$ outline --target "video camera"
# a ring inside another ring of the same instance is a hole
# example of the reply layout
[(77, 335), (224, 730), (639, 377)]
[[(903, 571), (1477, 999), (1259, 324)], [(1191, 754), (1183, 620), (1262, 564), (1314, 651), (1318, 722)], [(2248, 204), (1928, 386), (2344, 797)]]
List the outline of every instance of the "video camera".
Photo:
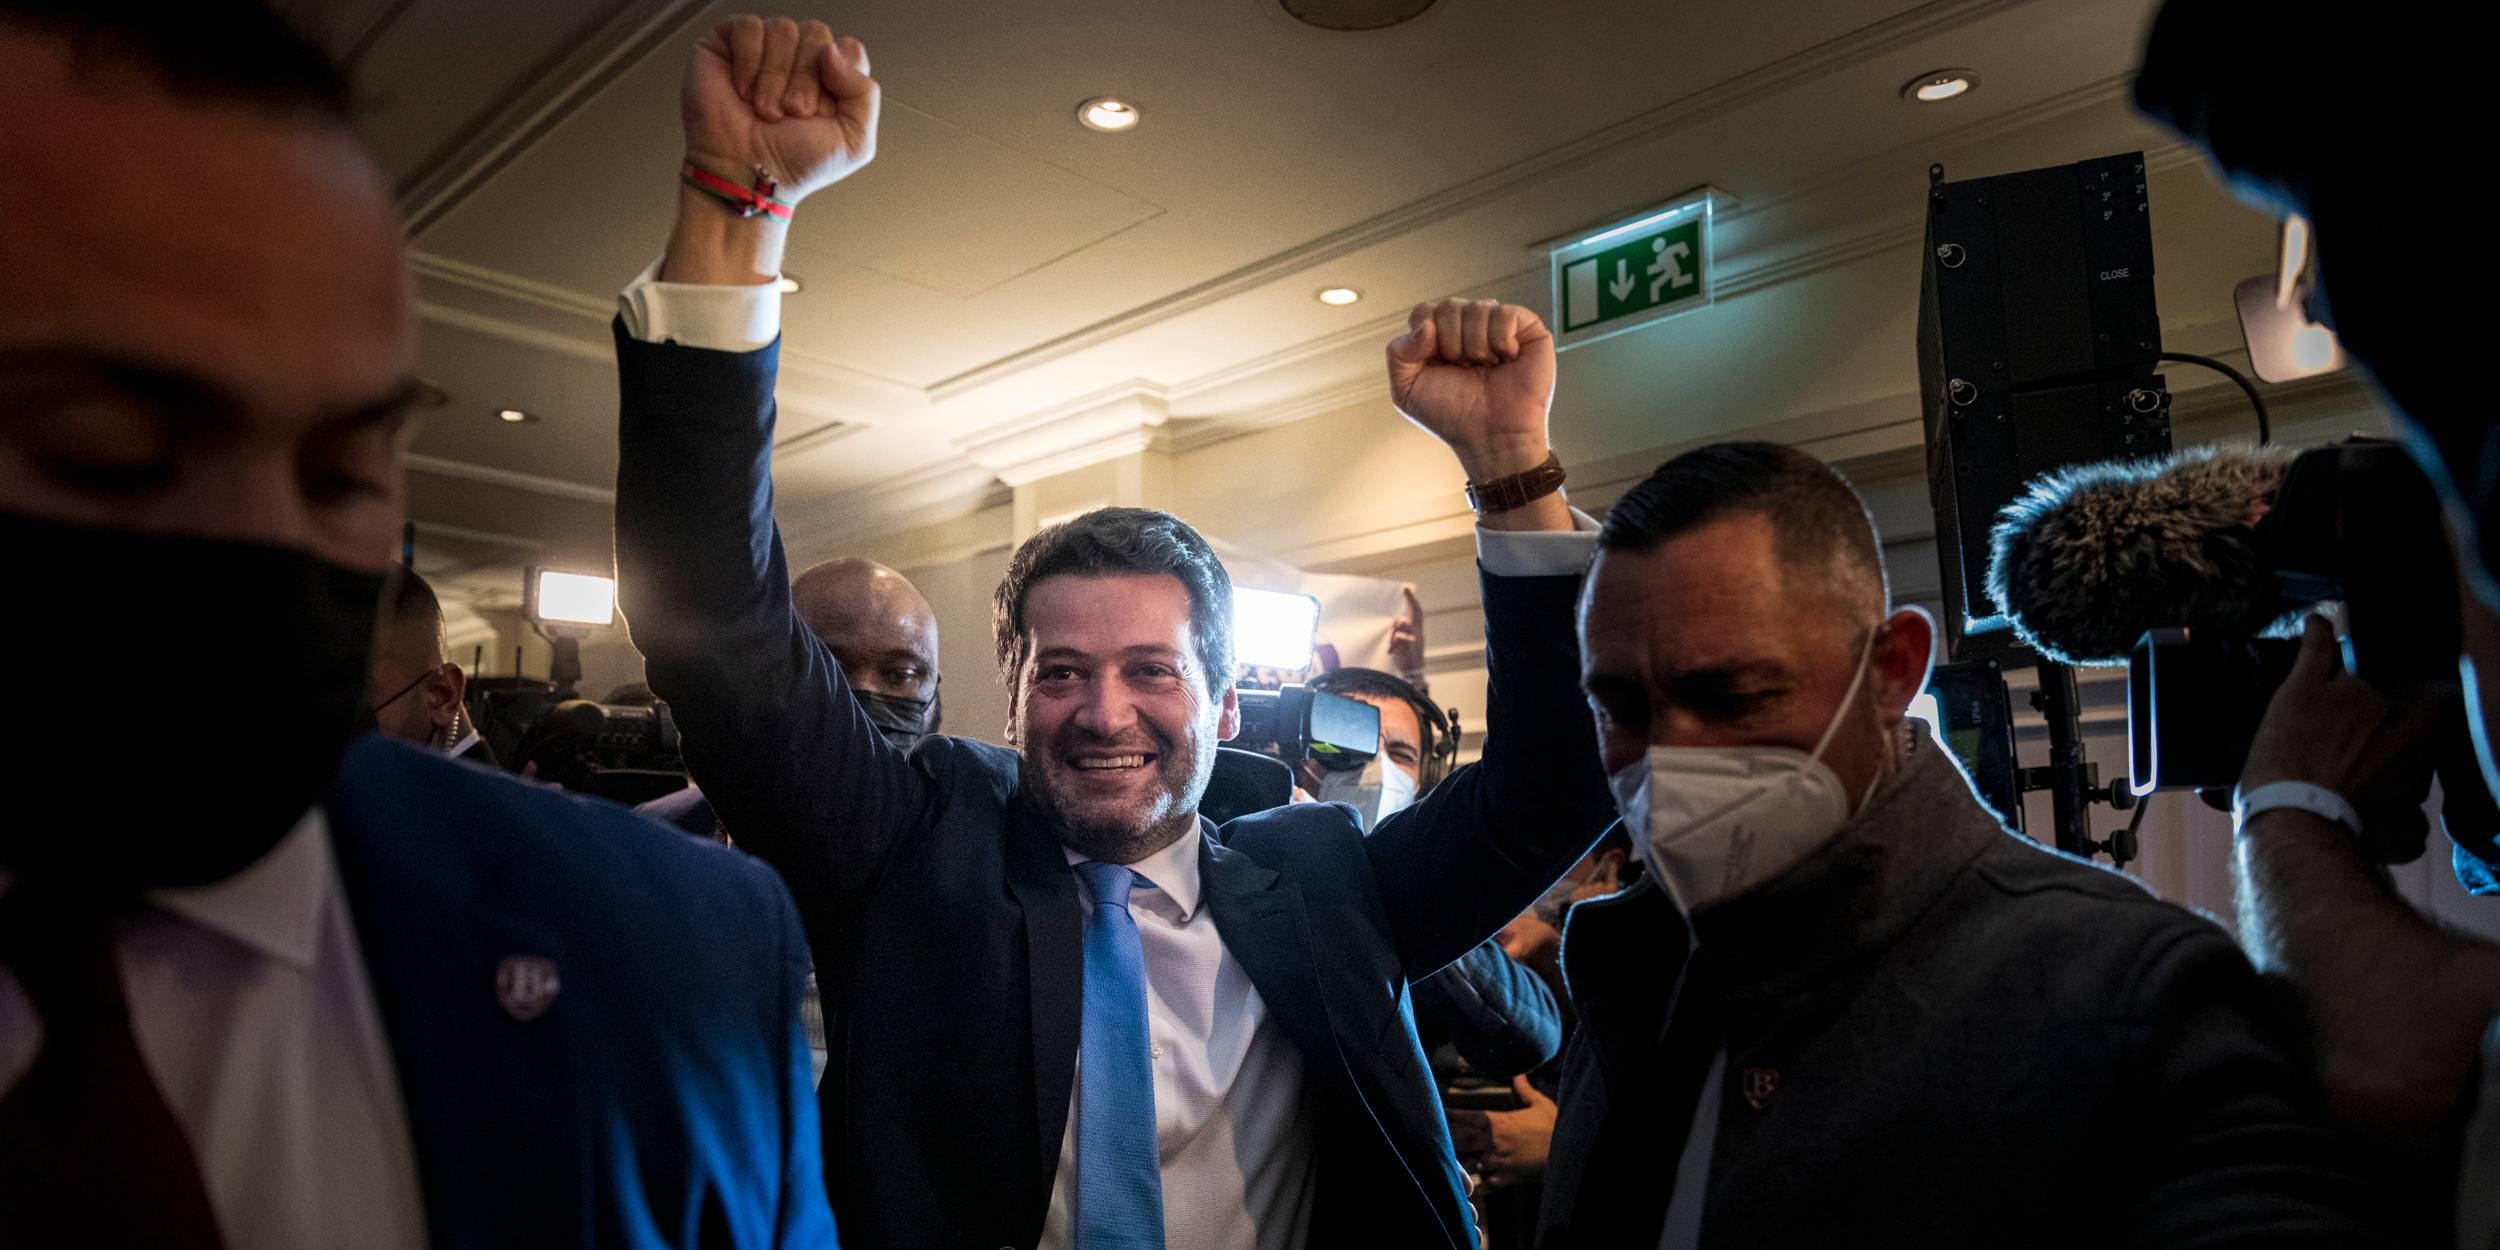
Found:
[(468, 715), (493, 753), (511, 769), (571, 790), (633, 805), (682, 789), (687, 783), (677, 729), (664, 701), (597, 702), (576, 697), (575, 686), (581, 678), (580, 641), (588, 629), (614, 620), (614, 580), (601, 575), (532, 568), (525, 582), (524, 615), (551, 646), (550, 678), (544, 681), (517, 677), (475, 679), (469, 685)]
[[(2148, 206), (2138, 154), (1948, 185), (1935, 170), (1920, 326), (1921, 369), (1952, 663), (1938, 670), (1945, 733), (1991, 805), (2020, 829), (2022, 791), (2051, 790), (2060, 849), (2132, 858), (2135, 825), (2104, 842), (2091, 839), (2087, 810), (2096, 801), (2126, 810), (2157, 790), (2192, 789), (2226, 807), (2259, 721), (2298, 648), (2287, 636), (2314, 604), (2341, 602), (2354, 672), (2392, 691), (2449, 678), (2459, 649), (2455, 585), (2434, 491), (2400, 447), (2384, 440), (2355, 439), (2290, 458), (2269, 449), (2170, 448), (2167, 390), (2153, 363), (2172, 359), (2223, 371), (2248, 392), (2265, 431), (2264, 404), (2251, 383), (2218, 362), (2161, 351), (2152, 293)], [(2129, 777), (2105, 787), (2084, 755), (2073, 665), (2128, 665)], [(2048, 766), (2015, 767), (2000, 665), (2019, 657), (2035, 663), (2041, 681), (2032, 702), (2049, 722)], [(2500, 823), (2471, 767), (2444, 767), (2451, 822)], [(2450, 758), (2472, 760), (2461, 732)]]
[(1237, 586), (1234, 591), (1234, 636), (1239, 675), (1235, 690), (1241, 717), (1239, 732), (1219, 746), (1215, 767), (1199, 809), (1217, 823), (1292, 802), (1298, 766), (1308, 759), (1360, 767), (1379, 751), (1379, 716), (1375, 707), (1293, 683), (1265, 684), (1276, 675), (1301, 675), (1312, 667), (1320, 605), (1312, 596)]
[(644, 705), (584, 700), (548, 681), (503, 677), (472, 680), (468, 702), (468, 716), (495, 756), (511, 770), (569, 789), (633, 806), (682, 788), (687, 784), (678, 731), (664, 701)]
[(1305, 761), (1325, 761), (1332, 767), (1359, 767), (1379, 752), (1379, 711), (1368, 704), (1294, 684), (1274, 689), (1236, 687), (1241, 714), (1241, 731), (1220, 745), (1215, 771), (1199, 808), (1219, 824), (1233, 817), (1291, 803), (1298, 765)]
[[(2391, 691), (2452, 678), (2460, 643), (2452, 564), (2431, 486), (2399, 446), (2386, 440), (2356, 439), (2303, 453), (2288, 465), (2268, 513), (2247, 529), (2247, 547), (2257, 562), (2249, 597), (2259, 606), (2251, 616), (2290, 621), (2321, 603), (2341, 602), (2350, 671)], [(2237, 784), (2258, 720), (2292, 664), (2298, 644), (2289, 638), (2261, 636), (2243, 626), (2187, 624), (2149, 628), (2129, 653), (2130, 782), (2138, 795), (2179, 788), (2226, 790)]]

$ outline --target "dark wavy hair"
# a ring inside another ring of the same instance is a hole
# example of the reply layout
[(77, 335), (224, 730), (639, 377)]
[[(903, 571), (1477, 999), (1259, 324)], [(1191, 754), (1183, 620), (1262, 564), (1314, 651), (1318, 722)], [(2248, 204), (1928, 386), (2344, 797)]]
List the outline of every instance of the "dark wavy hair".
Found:
[(1024, 603), (1034, 583), (1059, 574), (1092, 575), (1164, 574), (1178, 579), (1189, 595), (1191, 636), (1210, 695), (1218, 697), (1233, 682), (1234, 658), (1232, 583), (1220, 560), (1197, 531), (1167, 512), (1140, 508), (1104, 508), (1039, 531), (1019, 547), (994, 595), (994, 637), (1000, 670), (1011, 690), (1030, 647)]

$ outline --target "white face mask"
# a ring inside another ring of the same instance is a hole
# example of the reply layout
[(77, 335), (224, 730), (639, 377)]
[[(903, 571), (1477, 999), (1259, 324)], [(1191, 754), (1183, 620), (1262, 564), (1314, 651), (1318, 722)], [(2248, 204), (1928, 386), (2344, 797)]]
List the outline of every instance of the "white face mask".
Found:
[(1359, 771), (1326, 772), (1320, 777), (1317, 799), (1323, 802), (1344, 802), (1353, 806), (1360, 815), (1364, 832), (1368, 834), (1387, 816), (1412, 804), (1416, 796), (1416, 779), (1403, 768), (1381, 757), (1376, 756)]
[(1846, 823), (1852, 812), (1842, 781), (1821, 758), (1855, 701), (1870, 664), (1872, 635), (1846, 693), (1811, 754), (1774, 746), (1702, 747), (1651, 746), (1645, 759), (1612, 774), (1610, 784), (1626, 827), (1650, 868), (1685, 914), (1742, 892), (1800, 861)]

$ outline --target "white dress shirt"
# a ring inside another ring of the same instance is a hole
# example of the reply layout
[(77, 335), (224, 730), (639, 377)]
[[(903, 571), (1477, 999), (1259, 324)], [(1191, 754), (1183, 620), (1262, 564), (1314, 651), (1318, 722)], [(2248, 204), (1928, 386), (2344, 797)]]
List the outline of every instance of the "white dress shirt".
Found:
[[(1130, 868), (1148, 881), (1131, 894), (1130, 910), (1138, 925), (1146, 981), (1166, 1245), (1177, 1250), (1286, 1250), (1306, 1244), (1315, 1175), (1311, 1117), (1306, 1113), (1303, 1056), (1272, 1020), (1246, 972), (1225, 947), (1201, 898), (1198, 856), (1202, 834), (1195, 830)], [(723, 286), (659, 282), (655, 261), (619, 297), (620, 316), (627, 333), (639, 339), (713, 350), (751, 351), (770, 343), (779, 331), (779, 293), (775, 283)], [(1575, 532), (1477, 531), (1478, 559), (1489, 573), (1514, 576), (1578, 573), (1587, 563), (1597, 525), (1575, 509)], [(1074, 1086), (1040, 1250), (1068, 1250), (1076, 1182), (1076, 1090)], [(1092, 901), (1080, 878), (1077, 890), (1089, 916)], [(1067, 850), (1071, 865), (1085, 857)]]
[[(240, 1248), (346, 1247), (421, 1250), (427, 1238), (416, 1163), (388, 1043), (333, 861), (324, 813), (315, 807), (266, 855), (234, 876), (208, 886), (147, 892), (144, 906), (118, 922), (115, 949), (138, 1051), (190, 1143), (225, 1244)], [(32, 1066), (42, 1046), (41, 1021), (16, 978), (0, 964), (0, 1090), (12, 1089)], [(14, 876), (0, 869), (0, 896), (12, 887)]]
[[(1143, 879), (1130, 895), (1130, 910), (1138, 925), (1146, 982), (1157, 1141), (1162, 1181), (1165, 1245), (1176, 1250), (1284, 1250), (1306, 1244), (1315, 1175), (1312, 1124), (1305, 1112), (1303, 1055), (1274, 1022), (1244, 969), (1224, 946), (1199, 891), (1200, 831), (1195, 830), (1129, 868)], [(1072, 1211), (1077, 1188), (1077, 1089), (1074, 1085), (1040, 1250), (1065, 1250), (1073, 1245)], [(1094, 901), (1080, 876), (1076, 882), (1083, 911), (1090, 918)], [(1066, 849), (1071, 865), (1086, 857)]]

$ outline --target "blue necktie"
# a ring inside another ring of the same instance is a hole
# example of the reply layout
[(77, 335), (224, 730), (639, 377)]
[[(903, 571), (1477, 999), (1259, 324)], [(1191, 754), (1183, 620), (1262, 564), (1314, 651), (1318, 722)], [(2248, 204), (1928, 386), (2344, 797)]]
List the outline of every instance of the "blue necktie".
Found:
[(1084, 932), (1084, 973), (1077, 1110), (1075, 1250), (1163, 1250), (1164, 1234), (1145, 983), (1140, 937), (1127, 903), (1133, 884), (1141, 880), (1125, 866), (1085, 860), (1073, 866), (1092, 895), (1093, 907)]

